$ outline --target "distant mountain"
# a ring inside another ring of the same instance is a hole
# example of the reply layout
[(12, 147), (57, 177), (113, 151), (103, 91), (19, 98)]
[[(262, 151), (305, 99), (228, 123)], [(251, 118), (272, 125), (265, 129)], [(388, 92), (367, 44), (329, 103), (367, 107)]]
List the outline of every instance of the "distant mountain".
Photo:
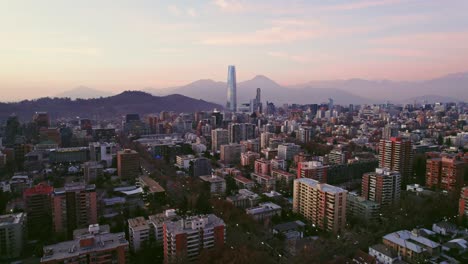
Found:
[(35, 100), (25, 100), (20, 102), (10, 103), (0, 103), (0, 120), (4, 120), (13, 113), (17, 115), (23, 120), (30, 120), (34, 112), (39, 111), (47, 111), (54, 118), (58, 118), (77, 117), (75, 116), (86, 117), (114, 118), (129, 113), (137, 113), (141, 115), (149, 113), (154, 113), (162, 111), (189, 112), (204, 110), (211, 110), (215, 108), (222, 109), (222, 106), (202, 100), (199, 100), (178, 94), (174, 94), (160, 97), (151, 95), (151, 94), (139, 91), (126, 91), (117, 95), (107, 97), (91, 99), (79, 99), (73, 100), (69, 98), (42, 98)]
[(69, 97), (67, 98), (75, 99), (79, 98), (84, 99), (89, 99), (94, 98), (105, 97), (113, 95), (112, 93), (91, 88), (83, 86), (80, 86), (75, 88), (55, 95), (55, 97), (64, 98)]
[[(255, 97), (257, 87), (262, 89), (262, 101), (266, 101), (273, 102), (277, 104), (288, 103), (297, 103), (301, 104), (325, 102), (331, 97), (338, 103), (346, 104), (353, 103), (357, 104), (374, 102), (374, 100), (354, 95), (353, 93), (333, 88), (325, 88), (305, 87), (298, 89), (294, 89), (283, 86), (263, 75), (256, 75), (253, 79), (237, 83), (237, 99), (238, 105), (248, 102)], [(227, 83), (223, 82), (216, 82), (212, 80), (200, 80), (184, 86), (165, 89), (153, 90), (149, 92), (155, 94), (176, 93), (185, 95), (196, 98), (201, 98), (221, 104), (225, 106), (227, 94)]]
[[(283, 86), (262, 75), (258, 75), (248, 81), (238, 82), (237, 87), (238, 105), (249, 102), (255, 95), (256, 88), (262, 88), (262, 101), (270, 101), (276, 103), (300, 103), (298, 104), (326, 102), (331, 97), (338, 104), (384, 103), (388, 101), (398, 103), (414, 102), (419, 100), (423, 101), (425, 97), (428, 102), (437, 101), (468, 101), (468, 72), (452, 74), (425, 81), (416, 81), (410, 82), (406, 81), (376, 80), (355, 79), (341, 80), (312, 81), (307, 83), (290, 86)], [(226, 100), (226, 83), (209, 80), (200, 80), (184, 86), (148, 91), (154, 94), (164, 94), (177, 93), (196, 98), (202, 98), (225, 106)]]
[(434, 103), (439, 102), (443, 103), (450, 102), (456, 102), (461, 100), (454, 98), (445, 96), (437, 95), (422, 95), (424, 96), (419, 96), (410, 98), (405, 101), (405, 103), (415, 103), (413, 102), (420, 103)]

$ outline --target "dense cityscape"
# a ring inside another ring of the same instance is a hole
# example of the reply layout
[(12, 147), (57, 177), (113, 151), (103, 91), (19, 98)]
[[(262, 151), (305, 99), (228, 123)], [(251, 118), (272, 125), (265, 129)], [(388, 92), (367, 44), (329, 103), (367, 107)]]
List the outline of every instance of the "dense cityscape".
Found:
[[(464, 103), (436, 103), (339, 105), (331, 98), (326, 102), (312, 102), (306, 105), (292, 104), (277, 105), (262, 101), (262, 88), (258, 87), (249, 102), (237, 102), (236, 66), (228, 66), (227, 104), (216, 109), (202, 109), (192, 112), (162, 111), (158, 113), (131, 112), (111, 118), (97, 118), (84, 112), (78, 117), (65, 117), (38, 109), (27, 119), (11, 113), (1, 125), (0, 162), (0, 261), (10, 263), (339, 263), (468, 263), (468, 253), (468, 180), (468, 105)], [(127, 91), (129, 95), (142, 93)]]

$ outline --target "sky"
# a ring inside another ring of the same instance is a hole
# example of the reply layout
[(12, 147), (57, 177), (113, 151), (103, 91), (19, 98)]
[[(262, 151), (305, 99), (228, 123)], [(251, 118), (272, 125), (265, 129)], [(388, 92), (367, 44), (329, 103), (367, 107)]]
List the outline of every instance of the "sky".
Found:
[(468, 71), (468, 0), (309, 0), (299, 1), (257, 0), (163, 1), (82, 0), (78, 1), (60, 0), (0, 0), (0, 101), (49, 96), (80, 86), (115, 92), (132, 89), (159, 88), (183, 85), (199, 79), (227, 80), (227, 65), (236, 65), (237, 79), (243, 81), (261, 73), (283, 85), (291, 85), (316, 80), (357, 78), (403, 80), (420, 80), (434, 78), (451, 73)]

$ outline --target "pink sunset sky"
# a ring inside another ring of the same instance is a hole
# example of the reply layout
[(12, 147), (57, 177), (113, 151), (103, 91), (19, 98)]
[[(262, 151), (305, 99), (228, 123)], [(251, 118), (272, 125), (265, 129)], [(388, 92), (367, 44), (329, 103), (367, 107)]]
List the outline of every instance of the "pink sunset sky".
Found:
[(369, 0), (247, 1), (224, 0), (206, 1), (67, 1), (59, 0), (27, 1), (0, 1), (0, 101), (6, 101), (54, 95), (81, 85), (111, 92), (117, 92), (128, 89), (159, 88), (181, 85), (200, 79), (226, 80), (227, 65), (237, 65), (238, 81), (249, 79), (258, 74), (263, 74), (284, 85), (291, 85), (316, 80), (358, 78), (404, 80), (418, 80), (434, 78), (450, 73), (468, 71), (468, 0)]

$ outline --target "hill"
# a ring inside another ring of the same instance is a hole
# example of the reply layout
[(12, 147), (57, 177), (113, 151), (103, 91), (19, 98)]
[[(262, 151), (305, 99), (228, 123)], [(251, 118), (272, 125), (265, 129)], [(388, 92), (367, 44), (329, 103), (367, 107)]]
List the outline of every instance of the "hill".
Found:
[(202, 100), (195, 99), (178, 94), (173, 94), (165, 96), (154, 96), (148, 93), (137, 91), (126, 91), (120, 94), (112, 96), (92, 99), (79, 99), (73, 100), (69, 98), (42, 98), (35, 100), (25, 100), (20, 102), (10, 103), (0, 103), (0, 120), (4, 120), (13, 113), (19, 116), (21, 120), (30, 120), (34, 112), (39, 111), (47, 111), (54, 118), (87, 117), (112, 118), (129, 113), (137, 113), (141, 115), (149, 113), (154, 113), (162, 111), (191, 112), (202, 110), (211, 110), (215, 108), (222, 109), (222, 106)]

